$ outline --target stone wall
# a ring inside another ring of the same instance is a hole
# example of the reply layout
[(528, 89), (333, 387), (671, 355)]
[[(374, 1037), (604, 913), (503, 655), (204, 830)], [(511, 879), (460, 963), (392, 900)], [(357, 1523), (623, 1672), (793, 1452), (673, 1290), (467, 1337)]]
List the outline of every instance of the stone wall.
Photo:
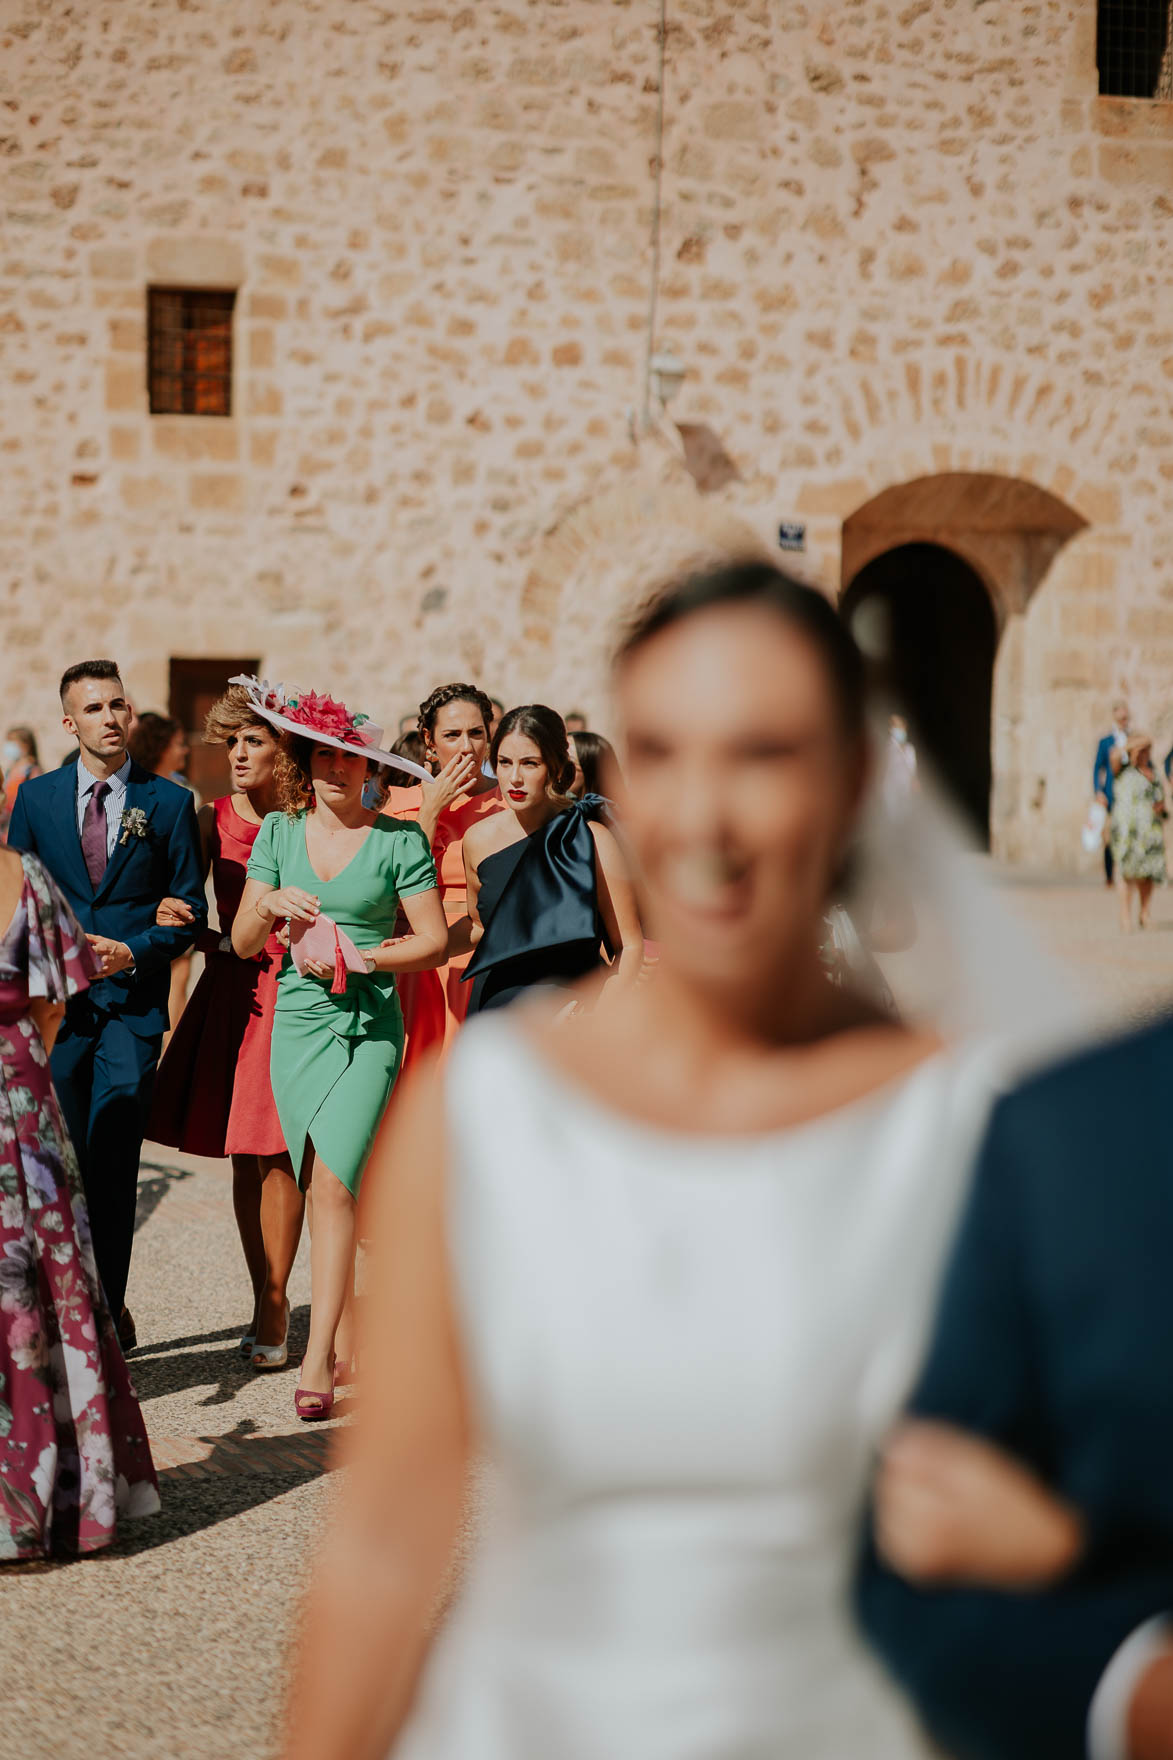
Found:
[[(668, 0), (657, 345), (670, 345), (689, 367), (672, 418), (712, 430), (735, 470), (721, 489), (700, 493), (669, 422), (640, 433), (652, 260), (660, 0), (250, 0), (2, 0), (0, 7), (0, 335), (4, 697), (59, 747), (53, 686), (62, 664), (92, 650), (117, 653), (140, 706), (164, 702), (169, 657), (260, 654), (269, 675), (333, 690), (390, 724), (437, 679), (470, 673), (508, 699), (541, 695), (605, 719), (601, 664), (611, 620), (665, 560), (699, 545), (774, 542), (779, 519), (805, 521), (809, 575), (840, 590), (843, 524), (892, 486), (961, 475), (1042, 489), (1070, 510), (1072, 529), (1021, 605), (993, 578), (1005, 609), (995, 704), (996, 838), (1003, 852), (1044, 863), (1074, 860), (1093, 741), (1122, 687), (1141, 718), (1173, 738), (1173, 417), (1173, 105), (1097, 98), (1093, 0)], [(145, 290), (150, 282), (238, 287), (234, 415), (227, 420), (146, 413)], [(921, 492), (917, 535), (948, 543), (970, 516)]]

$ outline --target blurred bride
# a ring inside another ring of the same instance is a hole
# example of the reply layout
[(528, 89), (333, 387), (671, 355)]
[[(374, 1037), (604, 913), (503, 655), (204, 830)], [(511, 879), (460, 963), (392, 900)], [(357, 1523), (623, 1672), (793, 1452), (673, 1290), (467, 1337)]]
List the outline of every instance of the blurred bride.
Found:
[[(470, 1026), (441, 1076), (422, 1077), (406, 1096), (378, 1155), (362, 1413), (345, 1440), (346, 1498), (317, 1565), (297, 1661), (283, 1753), (292, 1760), (761, 1760), (902, 1759), (925, 1752), (911, 1714), (862, 1648), (847, 1611), (847, 1588), (870, 1465), (918, 1366), (944, 1254), (997, 1080), (998, 1057), (984, 1035), (900, 1024), (848, 987), (829, 984), (820, 952), (828, 904), (858, 865), (870, 775), (862, 658), (826, 600), (757, 560), (695, 573), (665, 589), (632, 627), (615, 666), (628, 789), (624, 826), (661, 956), (655, 983), (593, 991), (593, 1004), (551, 1032), (552, 1004), (530, 1002)], [(456, 1604), (439, 1627), (433, 1617), (460, 1531), (471, 1465), (489, 1461), (482, 1534)]]

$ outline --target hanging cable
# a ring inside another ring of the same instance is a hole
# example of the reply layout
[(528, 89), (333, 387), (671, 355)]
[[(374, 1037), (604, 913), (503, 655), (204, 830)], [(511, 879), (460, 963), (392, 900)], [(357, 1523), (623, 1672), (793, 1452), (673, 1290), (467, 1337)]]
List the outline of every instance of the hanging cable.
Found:
[(655, 346), (655, 332), (660, 274), (664, 112), (664, 101), (667, 0), (659, 0), (658, 63), (658, 83), (651, 232), (651, 267), (645, 353), (641, 432), (646, 432), (651, 425), (652, 368), (651, 364)]

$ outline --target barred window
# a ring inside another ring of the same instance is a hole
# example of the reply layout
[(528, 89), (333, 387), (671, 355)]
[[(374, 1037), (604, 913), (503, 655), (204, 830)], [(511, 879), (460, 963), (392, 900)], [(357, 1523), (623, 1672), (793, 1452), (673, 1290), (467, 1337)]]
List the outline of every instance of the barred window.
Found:
[(149, 406), (151, 412), (222, 416), (231, 415), (232, 367), (232, 327), (236, 290), (189, 289), (151, 286), (148, 290), (148, 360)]
[(1099, 0), (1097, 16), (1097, 58), (1100, 94), (1105, 95), (1173, 101), (1173, 44), (1171, 40), (1171, 0)]

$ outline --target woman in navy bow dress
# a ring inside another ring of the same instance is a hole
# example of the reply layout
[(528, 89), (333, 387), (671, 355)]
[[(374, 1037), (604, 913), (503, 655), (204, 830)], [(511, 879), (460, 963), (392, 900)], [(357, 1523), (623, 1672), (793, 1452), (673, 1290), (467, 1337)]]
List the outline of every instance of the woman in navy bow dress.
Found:
[(562, 717), (542, 704), (513, 708), (501, 721), (493, 741), (491, 761), (507, 811), (478, 822), (465, 833), (464, 851), (474, 954), (465, 975), (473, 984), (469, 1014), (505, 1006), (536, 984), (569, 985), (610, 958), (615, 966), (613, 983), (624, 985), (635, 980), (643, 963), (643, 937), (630, 878), (620, 845), (604, 822), (608, 804), (596, 794), (575, 801), (567, 792), (575, 773)]

